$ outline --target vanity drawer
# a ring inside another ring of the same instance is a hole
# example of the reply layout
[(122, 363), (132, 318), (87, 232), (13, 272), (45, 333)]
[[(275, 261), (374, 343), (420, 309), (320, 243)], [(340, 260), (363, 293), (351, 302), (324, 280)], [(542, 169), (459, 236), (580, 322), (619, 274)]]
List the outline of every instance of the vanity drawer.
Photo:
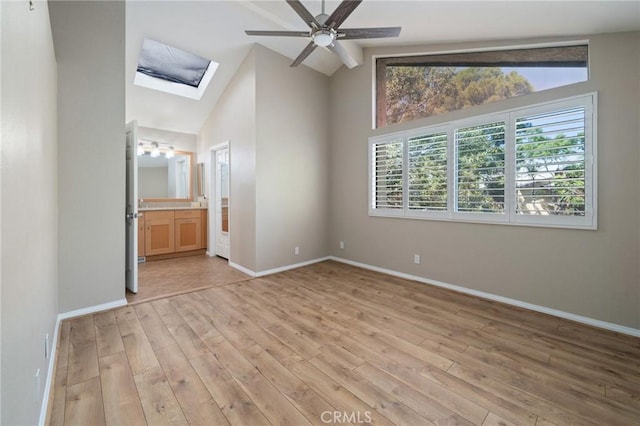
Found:
[(173, 220), (174, 218), (174, 211), (172, 210), (164, 210), (162, 211), (143, 211), (144, 216), (146, 221), (161, 220), (167, 220), (165, 219)]
[(201, 213), (199, 209), (195, 209), (193, 210), (176, 210), (175, 213), (175, 219), (185, 219), (196, 218), (200, 218)]

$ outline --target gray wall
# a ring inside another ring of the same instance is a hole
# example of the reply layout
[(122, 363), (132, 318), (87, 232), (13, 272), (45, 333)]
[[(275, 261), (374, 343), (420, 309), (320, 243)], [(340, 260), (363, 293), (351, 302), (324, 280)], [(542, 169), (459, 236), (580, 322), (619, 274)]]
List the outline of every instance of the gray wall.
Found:
[[(1, 179), (1, 303), (1, 384), (0, 391), (3, 410), (0, 425), (37, 425), (49, 363), (44, 356), (44, 336), (48, 333), (52, 344), (58, 304), (57, 263), (57, 235), (56, 102), (56, 65), (46, 2), (36, 2), (34, 11), (30, 11), (27, 2), (0, 2), (1, 19), (2, 62), (1, 77)], [(40, 369), (41, 387), (36, 399), (35, 372)]]
[(58, 66), (58, 149), (59, 260), (60, 313), (124, 299), (125, 294), (124, 279), (125, 235), (125, 87), (124, 72), (125, 2), (98, 2), (56, 1), (50, 3), (52, 28)]
[(230, 154), (230, 250), (230, 261), (254, 271), (256, 267), (256, 120), (256, 65), (255, 51), (252, 49), (247, 56), (217, 103), (198, 136), (198, 162), (206, 162), (206, 182), (205, 187), (209, 188), (211, 174), (210, 155), (209, 148), (229, 140)]
[[(590, 36), (590, 81), (411, 123), (389, 127), (384, 131), (395, 131), (414, 126), (422, 126), (478, 114), (594, 91), (598, 91), (598, 205), (599, 229), (595, 231), (539, 228), (369, 217), (367, 213), (367, 138), (383, 132), (372, 128), (372, 55), (455, 50), (498, 45), (478, 43), (447, 45), (416, 46), (404, 49), (385, 49), (367, 50), (364, 66), (351, 70), (340, 69), (331, 80), (332, 130), (331, 167), (331, 253), (339, 257), (465, 287), (630, 327), (640, 328), (640, 273), (639, 269), (640, 215), (639, 165), (640, 57), (640, 37), (638, 33)], [(413, 253), (422, 255), (422, 265), (413, 264)], [(499, 43), (522, 45), (530, 41), (518, 40)], [(337, 247), (341, 239), (347, 245), (343, 251)]]
[[(256, 112), (257, 133), (256, 158), (257, 272), (328, 256), (328, 143), (329, 79), (324, 75), (305, 66), (290, 68), (291, 59), (256, 44), (257, 107)], [(300, 255), (294, 255), (294, 246), (300, 247)]]
[[(261, 46), (255, 45), (204, 126), (199, 138), (199, 161), (209, 162), (209, 147), (230, 140), (230, 210), (231, 261), (256, 272), (282, 267), (327, 256), (328, 214), (328, 133), (329, 81), (327, 77), (306, 67), (289, 68), (290, 59)], [(300, 247), (300, 255), (294, 255), (295, 246)], [(212, 172), (208, 164), (207, 177)]]

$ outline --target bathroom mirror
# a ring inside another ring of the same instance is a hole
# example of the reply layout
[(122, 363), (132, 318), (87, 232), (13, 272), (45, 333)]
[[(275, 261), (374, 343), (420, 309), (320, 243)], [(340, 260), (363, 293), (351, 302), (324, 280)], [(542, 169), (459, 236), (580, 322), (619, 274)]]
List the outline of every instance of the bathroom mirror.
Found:
[(157, 157), (151, 157), (150, 153), (138, 156), (138, 197), (146, 201), (193, 201), (193, 195), (192, 187), (193, 177), (193, 153), (182, 151), (176, 151), (174, 158), (168, 158), (163, 154)]

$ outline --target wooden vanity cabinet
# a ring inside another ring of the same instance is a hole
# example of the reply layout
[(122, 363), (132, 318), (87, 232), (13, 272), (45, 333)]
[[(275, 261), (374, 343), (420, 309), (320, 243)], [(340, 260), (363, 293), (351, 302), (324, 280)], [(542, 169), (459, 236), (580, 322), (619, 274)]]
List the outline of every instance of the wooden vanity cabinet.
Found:
[(145, 257), (145, 224), (144, 217), (145, 213), (139, 213), (138, 218), (138, 257)]
[(202, 249), (201, 242), (201, 214), (200, 210), (175, 210), (175, 251), (178, 252), (197, 250)]
[(145, 256), (150, 256), (171, 253), (175, 252), (175, 222), (174, 211), (149, 211), (145, 212)]

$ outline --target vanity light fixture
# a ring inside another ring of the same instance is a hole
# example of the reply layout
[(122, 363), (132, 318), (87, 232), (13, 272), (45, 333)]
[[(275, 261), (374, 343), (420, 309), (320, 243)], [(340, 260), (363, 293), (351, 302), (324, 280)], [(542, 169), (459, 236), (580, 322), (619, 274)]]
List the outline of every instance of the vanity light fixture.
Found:
[(150, 155), (150, 157), (155, 158), (160, 156), (159, 146), (157, 142), (152, 142), (152, 149)]
[(166, 158), (169, 159), (175, 157), (175, 151), (173, 146), (170, 146), (168, 150), (165, 153)]
[(142, 142), (139, 142), (137, 148), (137, 155), (140, 156), (144, 155), (145, 151), (144, 146)]

